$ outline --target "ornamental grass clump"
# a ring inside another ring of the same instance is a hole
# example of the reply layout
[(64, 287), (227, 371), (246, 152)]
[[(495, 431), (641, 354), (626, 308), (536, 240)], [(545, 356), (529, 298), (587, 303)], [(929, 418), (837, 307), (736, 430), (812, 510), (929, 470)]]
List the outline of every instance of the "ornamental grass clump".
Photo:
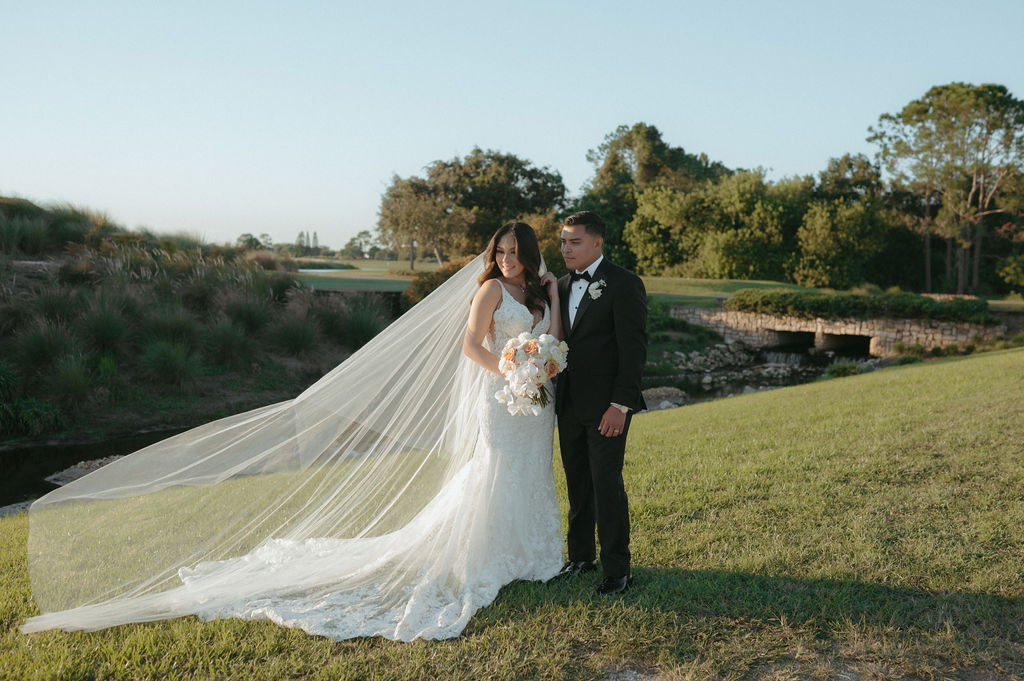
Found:
[(83, 288), (53, 287), (44, 289), (36, 298), (35, 305), (36, 310), (46, 319), (53, 322), (66, 324), (78, 318), (88, 306), (88, 293)]
[(199, 363), (184, 343), (158, 339), (150, 341), (143, 346), (139, 359), (140, 368), (145, 376), (161, 385), (167, 385), (181, 388), (189, 385), (198, 373)]
[(27, 373), (34, 374), (45, 372), (64, 355), (72, 351), (74, 347), (74, 340), (65, 325), (38, 318), (14, 338), (14, 353), (22, 370)]
[(314, 319), (286, 316), (272, 324), (268, 329), (267, 334), (273, 346), (279, 350), (291, 356), (300, 356), (314, 351), (319, 345), (319, 340)]
[(129, 335), (129, 327), (122, 310), (108, 303), (98, 302), (79, 319), (75, 322), (74, 329), (77, 337), (81, 339), (86, 348), (94, 353), (101, 354), (117, 355), (123, 352)]
[(11, 362), (6, 360), (0, 359), (0, 401), (6, 402), (13, 400), (19, 389), (21, 381), (20, 373), (15, 365)]
[(149, 339), (161, 340), (182, 345), (190, 349), (197, 346), (201, 330), (201, 324), (192, 313), (180, 306), (172, 306), (157, 309), (144, 323), (144, 338)]
[(244, 329), (229, 318), (221, 318), (209, 324), (203, 329), (202, 340), (203, 355), (210, 364), (229, 368), (244, 368), (250, 366), (256, 356), (256, 342)]
[(45, 394), (55, 403), (60, 405), (64, 410), (75, 411), (83, 406), (93, 385), (93, 380), (86, 360), (84, 356), (78, 353), (65, 355), (59, 359), (44, 378)]
[(224, 303), (223, 312), (233, 321), (250, 334), (255, 334), (267, 326), (271, 318), (271, 313), (268, 303), (263, 300), (252, 298), (239, 298)]
[(371, 294), (350, 296), (346, 299), (347, 314), (342, 317), (341, 343), (352, 350), (359, 349), (373, 338), (387, 326), (388, 320), (386, 309), (380, 297)]

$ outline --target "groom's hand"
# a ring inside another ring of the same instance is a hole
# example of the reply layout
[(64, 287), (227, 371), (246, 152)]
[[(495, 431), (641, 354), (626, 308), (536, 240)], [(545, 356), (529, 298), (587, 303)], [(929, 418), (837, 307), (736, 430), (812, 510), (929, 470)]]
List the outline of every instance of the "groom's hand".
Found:
[(613, 406), (609, 406), (603, 415), (598, 428), (600, 434), (607, 437), (617, 437), (621, 435), (623, 431), (626, 418), (626, 415)]

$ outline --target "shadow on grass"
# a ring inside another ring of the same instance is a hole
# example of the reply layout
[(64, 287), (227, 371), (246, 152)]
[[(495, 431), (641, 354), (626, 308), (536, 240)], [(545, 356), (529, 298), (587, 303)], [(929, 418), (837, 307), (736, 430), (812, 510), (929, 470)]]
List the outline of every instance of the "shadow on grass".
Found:
[(505, 587), (493, 606), (476, 614), (476, 624), (484, 627), (501, 622), (513, 610), (528, 616), (530, 610), (554, 607), (606, 608), (612, 605), (674, 615), (679, 620), (728, 628), (730, 619), (738, 629), (742, 623), (785, 621), (791, 626), (812, 631), (816, 638), (829, 639), (853, 626), (892, 631), (913, 637), (923, 634), (950, 634), (964, 652), (979, 652), (990, 647), (993, 641), (1003, 641), (1019, 651), (1024, 640), (1024, 598), (965, 592), (938, 592), (848, 580), (795, 578), (723, 571), (700, 571), (680, 569), (635, 568), (632, 588), (622, 595), (610, 597), (597, 595), (594, 590), (599, 578), (592, 576), (558, 579), (546, 583), (518, 582)]

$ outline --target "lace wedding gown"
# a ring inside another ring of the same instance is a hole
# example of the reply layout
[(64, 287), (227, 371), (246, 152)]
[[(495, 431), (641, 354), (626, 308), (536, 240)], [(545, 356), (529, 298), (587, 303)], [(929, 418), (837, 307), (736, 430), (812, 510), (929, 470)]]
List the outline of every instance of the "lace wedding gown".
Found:
[[(24, 632), (52, 628), (93, 630), (119, 624), (194, 614), (203, 619), (224, 618), (265, 619), (335, 639), (377, 635), (396, 640), (449, 638), (459, 635), (475, 612), (493, 601), (502, 586), (514, 580), (548, 580), (560, 570), (562, 555), (561, 521), (552, 472), (553, 402), (538, 416), (511, 415), (494, 396), (504, 380), (460, 358), (454, 392), (422, 396), (421, 413), (441, 399), (449, 400), (447, 423), (419, 440), (458, 443), (445, 449), (433, 444), (392, 444), (409, 397), (386, 413), (391, 429), (375, 430), (373, 444), (345, 434), (344, 455), (329, 457), (326, 465), (301, 467), (301, 481), (250, 508), (251, 518), (226, 515), (222, 529), (204, 521), (226, 494), (199, 493), (217, 489), (223, 474), (207, 489), (175, 469), (175, 486), (121, 500), (129, 473), (78, 492), (75, 502), (91, 504), (80, 508), (63, 498), (33, 511), (35, 543), (29, 538), (34, 592), (45, 614), (27, 620)], [(548, 308), (535, 328), (533, 314), (503, 287), (502, 301), (494, 314), (493, 334), (484, 345), (497, 355), (507, 340), (525, 331), (545, 333), (551, 324)], [(63, 549), (57, 537), (83, 518), (107, 518), (72, 530), (74, 535), (109, 534), (118, 537), (116, 545), (105, 547), (106, 537), (89, 540), (109, 553), (75, 571), (81, 549)], [(239, 422), (256, 423), (256, 432), (267, 432), (269, 422), (290, 414), (289, 432), (316, 432), (295, 426), (291, 401), (227, 419), (214, 434), (235, 430)], [(242, 477), (234, 464), (227, 484), (252, 484), (281, 477), (278, 454), (247, 458)], [(191, 496), (175, 499), (175, 512), (187, 503), (193, 515), (179, 523), (148, 510), (140, 501), (170, 493)], [(111, 567), (109, 563), (137, 564), (164, 550), (160, 531), (171, 545), (187, 543), (189, 532), (208, 546), (201, 552), (179, 548), (148, 568)], [(283, 521), (265, 519), (289, 504), (301, 506)], [(367, 486), (381, 489), (375, 495), (372, 507), (358, 493)], [(356, 508), (373, 521), (342, 522)], [(142, 524), (160, 525), (153, 539), (143, 538)], [(345, 471), (336, 489), (328, 488), (338, 466)], [(401, 374), (413, 392), (423, 378)], [(245, 544), (236, 537), (245, 537), (253, 548), (240, 553), (230, 548)], [(423, 449), (424, 455), (394, 463), (395, 459)], [(387, 457), (369, 451), (387, 441)], [(138, 543), (138, 557), (120, 558)], [(116, 514), (103, 505), (116, 496)], [(239, 447), (237, 433), (223, 451)], [(189, 442), (204, 440), (201, 427)], [(202, 465), (193, 458), (181, 470)], [(388, 476), (374, 470), (390, 466)], [(335, 443), (344, 438), (331, 431)], [(276, 523), (278, 530), (261, 530)]]

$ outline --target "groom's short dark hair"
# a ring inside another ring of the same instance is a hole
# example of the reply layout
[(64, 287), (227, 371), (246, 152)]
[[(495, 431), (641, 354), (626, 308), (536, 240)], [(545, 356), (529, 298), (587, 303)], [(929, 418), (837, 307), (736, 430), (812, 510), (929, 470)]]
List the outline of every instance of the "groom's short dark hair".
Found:
[(563, 225), (568, 226), (583, 225), (587, 233), (593, 236), (605, 237), (605, 223), (596, 212), (585, 210), (574, 213), (563, 220)]

